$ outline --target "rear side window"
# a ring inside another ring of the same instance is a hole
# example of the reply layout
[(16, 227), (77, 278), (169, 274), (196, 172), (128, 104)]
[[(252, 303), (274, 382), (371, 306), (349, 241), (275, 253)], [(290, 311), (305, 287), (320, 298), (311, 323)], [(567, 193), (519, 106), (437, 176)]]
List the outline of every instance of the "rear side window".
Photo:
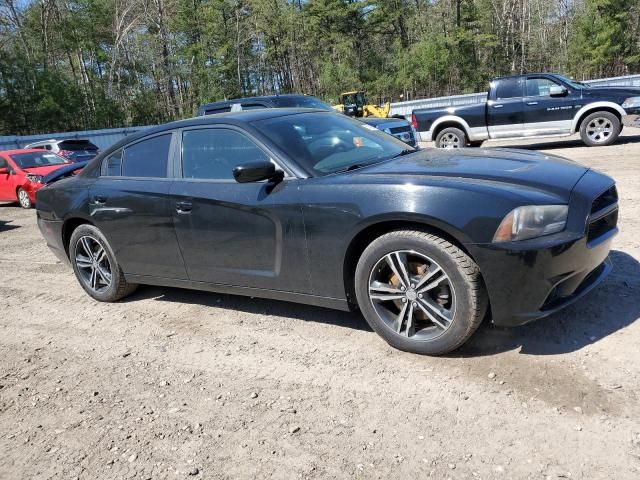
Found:
[(103, 170), (106, 176), (120, 176), (121, 172), (122, 150), (118, 150), (118, 151), (109, 156), (105, 161), (105, 167), (104, 165)]
[(122, 159), (122, 175), (130, 177), (146, 177), (165, 178), (167, 175), (167, 167), (169, 151), (172, 133), (156, 136), (139, 142), (125, 148)]
[(497, 81), (496, 92), (496, 99), (500, 99), (517, 98), (523, 96), (523, 82), (521, 78), (509, 78)]
[(94, 144), (87, 140), (65, 140), (58, 144), (59, 148), (63, 150), (74, 151), (94, 150), (98, 150), (98, 147)]
[(229, 129), (203, 129), (201, 130), (190, 130), (183, 133), (182, 161), (183, 162), (183, 178), (223, 180), (233, 179), (233, 168), (244, 163), (260, 161), (269, 161), (269, 157), (245, 135)]
[(210, 115), (229, 112), (231, 111), (231, 106), (226, 106), (224, 107), (210, 108), (205, 110), (205, 115)]

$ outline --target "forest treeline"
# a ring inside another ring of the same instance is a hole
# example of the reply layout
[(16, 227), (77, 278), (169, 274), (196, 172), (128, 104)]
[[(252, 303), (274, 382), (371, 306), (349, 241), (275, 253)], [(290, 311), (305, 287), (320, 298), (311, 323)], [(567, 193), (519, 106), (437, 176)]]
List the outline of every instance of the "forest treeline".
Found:
[(532, 71), (560, 72), (582, 79), (640, 72), (640, 0), (38, 0), (0, 0), (0, 134), (23, 134), (152, 124), (192, 116), (200, 103), (246, 95), (297, 92), (317, 95), (332, 103), (341, 91), (363, 88), (371, 101), (410, 99), (485, 90), (487, 80), (496, 75)]

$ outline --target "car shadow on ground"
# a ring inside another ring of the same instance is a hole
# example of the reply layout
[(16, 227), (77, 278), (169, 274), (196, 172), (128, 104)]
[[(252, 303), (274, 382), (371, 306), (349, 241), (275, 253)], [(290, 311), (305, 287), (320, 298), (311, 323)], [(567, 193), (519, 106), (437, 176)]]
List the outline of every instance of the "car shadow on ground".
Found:
[(123, 302), (140, 300), (146, 298), (153, 298), (158, 301), (193, 304), (252, 314), (285, 317), (295, 320), (299, 320), (316, 322), (364, 331), (372, 331), (362, 316), (357, 312), (347, 312), (289, 302), (236, 295), (214, 293), (203, 291), (164, 287), (143, 286), (131, 296), (126, 298)]
[(612, 251), (610, 256), (614, 266), (612, 273), (603, 283), (574, 304), (553, 315), (520, 327), (512, 328), (502, 328), (493, 326), (490, 322), (485, 322), (465, 345), (450, 355), (456, 357), (472, 357), (488, 355), (519, 349), (521, 354), (540, 355), (550, 355), (567, 353), (579, 350), (604, 338), (628, 326), (640, 318), (640, 263), (633, 257), (621, 251)]
[[(507, 145), (498, 145), (494, 146), (491, 141), (485, 143), (482, 147), (493, 148), (511, 148), (531, 150), (549, 150), (570, 148), (579, 147), (585, 147), (585, 144), (578, 138), (574, 139), (569, 139), (549, 141), (542, 141), (534, 143), (527, 143), (519, 144), (515, 141)], [(640, 143), (640, 135), (633, 135), (621, 136), (612, 146), (624, 144), (636, 143)]]
[(8, 221), (2, 220), (0, 218), (0, 232), (3, 232), (15, 229), (20, 228), (20, 226), (11, 224), (12, 221)]
[[(519, 349), (521, 354), (540, 355), (549, 355), (573, 352), (598, 341), (628, 326), (640, 318), (640, 263), (633, 257), (621, 251), (611, 251), (611, 258), (615, 268), (604, 283), (574, 304), (552, 316), (515, 328), (496, 327), (486, 321), (464, 346), (448, 355), (452, 357), (479, 357)], [(152, 298), (158, 301), (193, 304), (259, 315), (267, 315), (320, 323), (371, 332), (373, 331), (358, 312), (345, 312), (281, 301), (166, 287), (144, 286), (123, 302)]]

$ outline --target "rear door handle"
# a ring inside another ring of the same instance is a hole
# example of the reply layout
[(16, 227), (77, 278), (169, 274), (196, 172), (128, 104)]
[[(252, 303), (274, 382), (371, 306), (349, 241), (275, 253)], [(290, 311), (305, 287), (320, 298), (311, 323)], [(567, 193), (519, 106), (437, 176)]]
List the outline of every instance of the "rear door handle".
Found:
[(497, 104), (492, 106), (494, 107), (492, 108), (502, 108), (503, 106), (503, 104)]
[(190, 213), (191, 211), (193, 206), (191, 202), (187, 201), (178, 201), (180, 202), (176, 202), (176, 209), (177, 213), (185, 214), (186, 213)]
[(536, 105), (539, 103), (536, 101), (530, 101), (532, 102), (527, 102), (527, 105)]

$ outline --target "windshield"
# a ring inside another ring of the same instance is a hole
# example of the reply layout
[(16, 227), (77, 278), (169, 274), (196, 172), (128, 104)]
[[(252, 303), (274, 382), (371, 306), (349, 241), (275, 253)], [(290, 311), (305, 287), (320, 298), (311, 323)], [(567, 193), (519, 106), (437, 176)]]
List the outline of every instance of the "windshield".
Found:
[(47, 152), (30, 152), (26, 153), (12, 154), (11, 157), (18, 167), (22, 169), (66, 164), (67, 162), (65, 159), (55, 154)]
[(312, 108), (325, 110), (329, 111), (333, 111), (332, 107), (326, 103), (315, 97), (310, 96), (306, 97), (279, 97), (273, 100), (279, 108), (285, 108), (290, 107), (295, 108)]
[(324, 175), (380, 162), (414, 150), (406, 144), (382, 132), (371, 126), (339, 114), (321, 113), (303, 113), (266, 119), (254, 122), (253, 125), (266, 136), (271, 139), (302, 167), (317, 175)]
[(98, 150), (98, 147), (87, 140), (65, 140), (58, 145), (61, 150), (75, 151), (94, 150)]
[(589, 88), (589, 85), (584, 83), (573, 80), (561, 75), (556, 75), (556, 77), (568, 84), (574, 88), (579, 89), (585, 88)]

